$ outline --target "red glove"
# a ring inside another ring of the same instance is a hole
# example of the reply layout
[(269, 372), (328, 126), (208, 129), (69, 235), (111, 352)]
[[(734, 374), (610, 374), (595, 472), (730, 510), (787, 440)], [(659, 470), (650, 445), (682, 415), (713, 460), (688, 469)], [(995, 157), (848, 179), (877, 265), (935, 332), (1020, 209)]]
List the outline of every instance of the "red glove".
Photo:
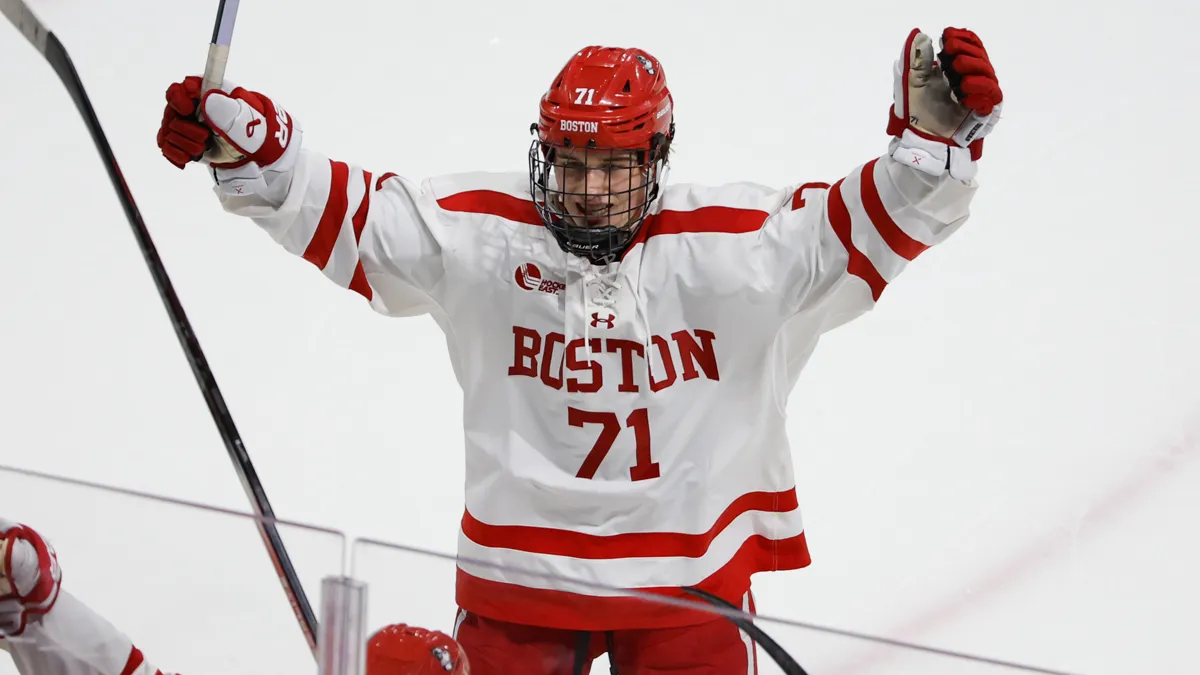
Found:
[(1002, 102), (1003, 96), (994, 68), (980, 38), (970, 30), (946, 27), (942, 35), (942, 49), (938, 56), (943, 72), (950, 84), (958, 102), (982, 116), (989, 116), (995, 107)]
[(0, 637), (18, 635), (23, 632), (28, 619), (49, 612), (57, 600), (61, 584), (61, 572), (54, 549), (35, 531), (17, 523), (0, 518)]
[[(164, 156), (177, 167), (184, 168), (188, 162), (199, 161), (217, 168), (230, 169), (252, 162), (265, 167), (275, 162), (284, 154), (294, 135), (294, 122), (287, 113), (264, 95), (237, 86), (227, 93), (220, 90), (212, 90), (200, 97), (201, 78), (192, 76), (171, 85), (166, 92), (167, 105), (158, 135), (158, 144)], [(198, 120), (197, 111), (203, 116), (203, 121)]]
[(195, 115), (201, 95), (201, 78), (193, 76), (169, 86), (166, 92), (167, 103), (157, 137), (158, 146), (168, 161), (182, 170), (190, 162), (199, 161), (204, 153), (209, 149), (212, 133), (210, 128), (197, 120)]

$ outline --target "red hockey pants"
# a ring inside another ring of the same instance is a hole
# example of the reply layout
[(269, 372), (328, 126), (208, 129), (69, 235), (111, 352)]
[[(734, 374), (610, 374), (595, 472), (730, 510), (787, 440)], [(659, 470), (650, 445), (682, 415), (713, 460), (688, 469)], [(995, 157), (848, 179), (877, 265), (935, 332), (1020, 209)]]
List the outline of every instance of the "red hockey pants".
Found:
[(590, 675), (592, 659), (607, 652), (617, 675), (757, 675), (757, 658), (754, 643), (733, 623), (722, 616), (702, 624), (687, 627), (588, 632), (527, 626), (489, 619), (460, 610), (456, 623), (455, 636), (466, 654), (472, 675)]

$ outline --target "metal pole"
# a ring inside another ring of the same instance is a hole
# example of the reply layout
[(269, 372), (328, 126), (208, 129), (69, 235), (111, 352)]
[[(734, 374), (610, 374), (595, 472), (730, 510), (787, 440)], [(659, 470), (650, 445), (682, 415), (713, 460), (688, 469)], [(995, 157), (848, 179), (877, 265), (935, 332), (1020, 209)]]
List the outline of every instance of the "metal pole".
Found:
[(327, 576), (322, 580), (321, 601), (320, 636), (318, 642), (318, 675), (365, 675), (365, 664), (367, 617), (367, 588), (365, 583), (343, 576)]

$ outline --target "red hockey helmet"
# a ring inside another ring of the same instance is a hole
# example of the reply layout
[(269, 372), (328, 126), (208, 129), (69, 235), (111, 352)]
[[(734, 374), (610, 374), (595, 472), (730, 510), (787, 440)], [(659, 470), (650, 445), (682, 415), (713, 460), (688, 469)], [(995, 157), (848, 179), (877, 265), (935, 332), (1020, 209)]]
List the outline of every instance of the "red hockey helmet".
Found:
[(377, 631), (368, 641), (365, 675), (469, 675), (469, 666), (465, 655), (456, 641), (446, 634), (404, 624), (392, 624)]
[[(538, 122), (531, 126), (537, 137), (529, 151), (531, 189), (544, 222), (565, 250), (603, 263), (615, 259), (633, 239), (657, 195), (671, 141), (674, 135), (673, 103), (662, 66), (652, 55), (640, 49), (591, 46), (579, 51), (565, 64), (541, 99)], [(563, 164), (568, 154), (578, 176), (590, 175), (606, 156), (619, 155), (627, 161), (620, 168), (627, 173), (607, 191), (597, 189), (596, 180), (589, 187), (563, 177), (573, 170)], [(581, 205), (584, 200), (604, 203), (598, 218)], [(589, 154), (595, 162), (580, 160), (579, 153)]]
[(672, 136), (672, 99), (661, 64), (644, 50), (591, 46), (580, 51), (567, 62), (541, 100), (537, 129), (540, 140), (547, 145), (652, 151), (656, 134), (664, 142)]

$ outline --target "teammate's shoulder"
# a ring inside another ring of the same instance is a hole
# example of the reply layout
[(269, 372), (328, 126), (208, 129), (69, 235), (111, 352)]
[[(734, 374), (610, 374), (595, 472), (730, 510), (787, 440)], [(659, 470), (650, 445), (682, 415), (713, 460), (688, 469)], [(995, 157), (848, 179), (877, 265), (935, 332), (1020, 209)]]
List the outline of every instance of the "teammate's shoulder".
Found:
[(664, 189), (662, 197), (662, 208), (667, 211), (690, 212), (712, 207), (718, 207), (735, 210), (772, 212), (778, 208), (787, 194), (786, 190), (753, 182), (744, 181), (712, 185), (706, 185), (694, 183), (679, 183), (670, 185)]

